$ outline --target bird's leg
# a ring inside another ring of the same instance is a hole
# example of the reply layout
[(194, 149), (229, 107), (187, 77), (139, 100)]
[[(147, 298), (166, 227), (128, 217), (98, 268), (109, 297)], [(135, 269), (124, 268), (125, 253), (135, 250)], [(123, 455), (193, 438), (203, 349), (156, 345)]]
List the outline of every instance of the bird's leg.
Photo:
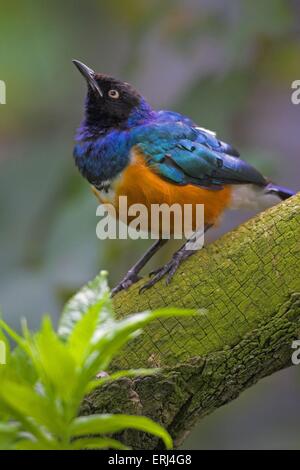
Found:
[[(193, 237), (185, 242), (178, 251), (176, 251), (171, 260), (167, 264), (156, 270), (151, 272), (150, 276), (153, 276), (149, 281), (145, 283), (146, 284), (140, 288), (140, 293), (156, 284), (159, 280), (166, 276), (166, 284), (169, 284), (173, 276), (182, 262), (188, 258), (198, 250), (191, 249), (193, 250), (187, 248), (187, 245), (197, 239), (199, 235), (195, 234)], [(204, 234), (210, 227), (211, 229), (212, 225), (206, 225), (203, 232)]]
[(127, 273), (121, 282), (112, 290), (111, 295), (115, 295), (119, 291), (128, 289), (130, 286), (139, 280), (138, 274), (141, 270), (159, 249), (167, 243), (168, 239), (158, 239), (144, 254), (132, 267)]

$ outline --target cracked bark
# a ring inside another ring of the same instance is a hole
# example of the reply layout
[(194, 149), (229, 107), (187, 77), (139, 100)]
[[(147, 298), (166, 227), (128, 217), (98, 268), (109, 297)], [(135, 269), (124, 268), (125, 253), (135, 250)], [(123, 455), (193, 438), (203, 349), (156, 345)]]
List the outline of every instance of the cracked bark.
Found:
[[(173, 318), (152, 323), (142, 335), (132, 341), (114, 362), (113, 369), (120, 369), (158, 366), (163, 369), (157, 375), (132, 379), (121, 379), (97, 390), (87, 398), (82, 407), (82, 413), (121, 412), (146, 415), (163, 425), (172, 435), (176, 448), (180, 445), (197, 421), (221, 406), (234, 399), (244, 390), (266, 376), (291, 365), (292, 341), (300, 336), (300, 194), (261, 214), (197, 253), (182, 265), (169, 287), (165, 286), (163, 281), (142, 294), (138, 294), (140, 283), (115, 297), (115, 308), (120, 317), (134, 312), (166, 306), (207, 309), (195, 317)], [(118, 437), (125, 443), (136, 449), (159, 449), (161, 444), (152, 436), (128, 430)]]

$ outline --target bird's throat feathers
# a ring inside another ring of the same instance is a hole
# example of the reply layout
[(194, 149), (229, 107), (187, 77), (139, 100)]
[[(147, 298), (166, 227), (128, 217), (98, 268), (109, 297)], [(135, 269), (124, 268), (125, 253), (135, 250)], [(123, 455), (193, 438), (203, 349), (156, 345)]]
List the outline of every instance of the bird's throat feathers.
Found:
[(139, 100), (138, 104), (133, 107), (128, 107), (118, 110), (118, 113), (107, 113), (106, 108), (102, 109), (88, 94), (85, 103), (85, 115), (82, 123), (78, 130), (76, 140), (80, 140), (98, 137), (101, 135), (107, 134), (114, 130), (124, 130), (129, 129), (134, 126), (142, 124), (153, 119), (155, 113), (147, 102), (147, 101), (142, 98)]
[(101, 186), (102, 182), (114, 179), (128, 165), (130, 158), (130, 149), (135, 143), (132, 131), (134, 127), (146, 124), (155, 118), (155, 113), (147, 102), (143, 99), (135, 106), (124, 120), (114, 119), (106, 114), (101, 115), (101, 110), (94, 108), (93, 103), (89, 103), (89, 98), (87, 97), (85, 109), (85, 116), (83, 121), (76, 134), (76, 144), (74, 150), (74, 156), (76, 164), (81, 173), (89, 182), (97, 187)]

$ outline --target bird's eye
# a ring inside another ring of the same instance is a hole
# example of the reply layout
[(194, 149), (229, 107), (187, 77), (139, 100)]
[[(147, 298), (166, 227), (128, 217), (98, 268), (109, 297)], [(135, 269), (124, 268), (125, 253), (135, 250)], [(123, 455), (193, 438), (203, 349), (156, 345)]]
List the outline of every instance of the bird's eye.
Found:
[(119, 92), (117, 90), (111, 89), (110, 91), (109, 89), (108, 95), (110, 98), (117, 99), (119, 98)]

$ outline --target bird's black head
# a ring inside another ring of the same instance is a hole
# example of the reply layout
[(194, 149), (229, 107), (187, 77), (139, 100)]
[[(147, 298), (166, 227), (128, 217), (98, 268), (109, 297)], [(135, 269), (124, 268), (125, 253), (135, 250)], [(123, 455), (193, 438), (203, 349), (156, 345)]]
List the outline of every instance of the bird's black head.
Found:
[(140, 115), (144, 112), (148, 113), (150, 108), (142, 97), (130, 84), (118, 80), (112, 77), (105, 75), (96, 73), (91, 69), (81, 62), (73, 60), (74, 64), (87, 81), (88, 87), (86, 102), (86, 110), (85, 125), (103, 129), (114, 128), (125, 128), (128, 122), (128, 118), (134, 114)]

